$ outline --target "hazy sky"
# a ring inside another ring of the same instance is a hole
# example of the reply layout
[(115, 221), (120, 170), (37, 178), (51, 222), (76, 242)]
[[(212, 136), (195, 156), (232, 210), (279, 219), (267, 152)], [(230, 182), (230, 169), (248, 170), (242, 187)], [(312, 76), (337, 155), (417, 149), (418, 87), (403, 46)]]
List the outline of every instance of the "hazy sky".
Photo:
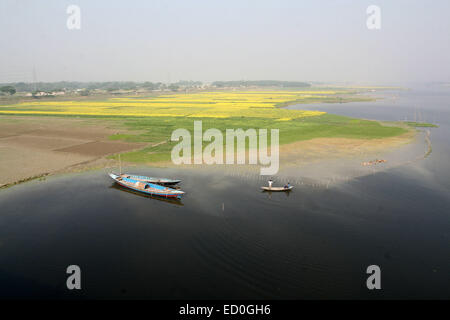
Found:
[[(34, 65), (38, 81), (110, 81), (114, 80), (157, 81), (198, 80), (202, 81), (225, 80), (255, 80), (260, 79), (386, 83), (413, 81), (450, 81), (450, 0), (385, 0), (360, 1), (342, 0), (281, 0), (271, 1), (221, 0), (120, 1), (104, 0), (0, 0), (0, 82), (32, 81)], [(81, 30), (69, 30), (66, 25), (68, 15), (65, 10), (73, 3), (81, 8)], [(366, 9), (371, 4), (381, 7), (381, 30), (368, 30)]]

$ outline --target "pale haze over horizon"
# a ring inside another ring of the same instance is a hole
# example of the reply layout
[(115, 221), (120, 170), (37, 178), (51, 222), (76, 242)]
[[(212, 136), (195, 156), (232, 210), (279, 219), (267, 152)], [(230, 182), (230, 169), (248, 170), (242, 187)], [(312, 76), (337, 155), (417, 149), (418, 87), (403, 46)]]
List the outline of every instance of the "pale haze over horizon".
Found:
[[(36, 81), (148, 81), (174, 82), (180, 80), (214, 81), (219, 80), (275, 80), (380, 83), (429, 82), (434, 81), (450, 82), (450, 0), (356, 1), (301, 1), (297, 0), (259, 1), (165, 1), (47, 0), (43, 1), (21, 0), (2, 0), (0, 4), (0, 34), (2, 45), (0, 52), (0, 82), (32, 82), (34, 68)], [(378, 5), (381, 10), (381, 30), (369, 30), (366, 25), (367, 16), (366, 10), (369, 5)], [(66, 12), (68, 5), (77, 5), (81, 10), (81, 30), (68, 30), (66, 23), (69, 16)]]

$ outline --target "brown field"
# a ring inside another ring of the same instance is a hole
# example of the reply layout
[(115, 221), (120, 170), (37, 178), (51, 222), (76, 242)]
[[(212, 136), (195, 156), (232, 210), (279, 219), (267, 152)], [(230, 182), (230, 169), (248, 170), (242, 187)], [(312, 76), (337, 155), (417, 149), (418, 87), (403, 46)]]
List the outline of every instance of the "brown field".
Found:
[(123, 152), (142, 147), (146, 144), (134, 143), (128, 143), (113, 141), (94, 141), (88, 142), (55, 150), (55, 151), (62, 152), (78, 154), (86, 156), (102, 157), (103, 156)]
[(106, 124), (97, 122), (93, 123), (85, 120), (22, 117), (16, 118), (0, 118), (0, 186), (13, 183), (31, 178), (67, 170), (74, 167), (87, 166), (100, 162), (104, 164), (108, 162), (104, 157), (111, 154), (142, 148), (145, 144), (140, 143), (128, 143), (108, 140), (109, 135), (120, 132), (116, 129), (108, 128)]

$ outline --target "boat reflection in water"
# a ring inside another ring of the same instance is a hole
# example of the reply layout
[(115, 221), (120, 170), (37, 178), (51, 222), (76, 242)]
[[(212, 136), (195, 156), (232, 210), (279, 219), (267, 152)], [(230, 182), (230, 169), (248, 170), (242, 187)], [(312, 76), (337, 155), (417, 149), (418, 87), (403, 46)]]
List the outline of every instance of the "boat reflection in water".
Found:
[(271, 200), (272, 200), (272, 193), (276, 194), (275, 195), (275, 199), (278, 199), (276, 198), (281, 197), (280, 193), (285, 195), (286, 199), (287, 198), (290, 196), (291, 190), (287, 190), (286, 192), (280, 192), (276, 191), (262, 190), (261, 192), (265, 194), (267, 194), (267, 198)]
[(185, 206), (184, 205), (180, 199), (176, 198), (168, 198), (150, 195), (135, 191), (132, 190), (124, 187), (115, 182), (109, 187), (111, 188), (130, 193), (143, 197), (157, 200), (177, 205), (181, 206)]

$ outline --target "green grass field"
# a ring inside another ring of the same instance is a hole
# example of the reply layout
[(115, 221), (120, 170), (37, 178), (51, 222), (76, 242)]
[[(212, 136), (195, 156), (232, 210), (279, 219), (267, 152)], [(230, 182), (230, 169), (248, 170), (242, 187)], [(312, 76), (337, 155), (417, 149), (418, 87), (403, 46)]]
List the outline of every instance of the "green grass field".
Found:
[[(128, 119), (122, 123), (131, 133), (125, 134), (117, 134), (109, 137), (113, 140), (122, 140), (130, 142), (145, 142), (153, 144), (165, 142), (157, 146), (150, 146), (137, 151), (121, 154), (124, 161), (144, 163), (166, 161), (170, 160), (170, 153), (173, 147), (178, 142), (169, 142), (171, 133), (178, 128), (184, 128), (190, 131), (193, 137), (193, 125), (195, 120), (202, 120), (203, 131), (212, 128), (217, 128), (225, 135), (225, 130), (241, 128), (245, 130), (251, 128), (280, 129), (280, 144), (284, 144), (316, 138), (338, 138), (369, 139), (386, 138), (400, 135), (407, 132), (405, 128), (393, 125), (385, 126), (376, 121), (364, 120), (329, 114), (325, 114), (314, 117), (309, 117), (288, 121), (274, 121), (269, 119), (245, 118), (229, 118), (225, 119), (203, 118), (194, 119), (190, 118), (162, 118)], [(209, 142), (203, 142), (205, 146)]]
[(439, 127), (438, 125), (430, 123), (420, 122), (412, 122), (408, 121), (404, 123), (412, 127), (419, 127), (417, 128), (424, 127), (428, 127), (435, 128)]

